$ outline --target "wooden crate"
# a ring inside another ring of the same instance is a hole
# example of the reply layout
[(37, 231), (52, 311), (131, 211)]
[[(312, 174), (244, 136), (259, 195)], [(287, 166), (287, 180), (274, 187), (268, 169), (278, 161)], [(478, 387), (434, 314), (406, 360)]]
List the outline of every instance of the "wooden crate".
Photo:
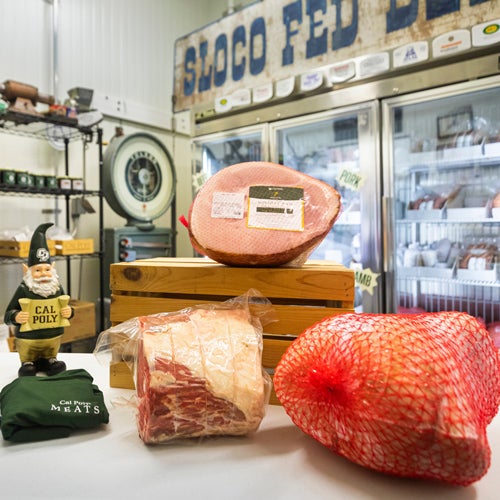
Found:
[[(27, 258), (29, 255), (30, 241), (1, 240), (0, 240), (0, 256), (4, 257), (8, 257)], [(47, 240), (47, 246), (51, 256), (56, 254), (55, 246), (55, 242), (52, 240)]]
[(75, 239), (71, 240), (55, 240), (55, 247), (57, 255), (67, 255), (88, 254), (94, 252), (94, 239)]
[(92, 302), (88, 302), (76, 300), (70, 300), (70, 304), (74, 310), (74, 314), (70, 321), (70, 326), (66, 327), (62, 339), (62, 344), (93, 337), (96, 335), (96, 327), (95, 304)]
[[(110, 318), (113, 326), (133, 317), (163, 312), (173, 312), (203, 303), (220, 302), (245, 294), (249, 289), (255, 289), (272, 302), (278, 320), (264, 326), (264, 342), (263, 365), (271, 374), (285, 349), (298, 334), (319, 320), (333, 315), (354, 311), (354, 272), (332, 261), (309, 261), (301, 268), (246, 268), (230, 267), (202, 258), (155, 258), (111, 265), (110, 274), (111, 301)], [(134, 388), (131, 373), (118, 354), (110, 369), (110, 383), (111, 387)], [(277, 402), (273, 393), (271, 402)]]

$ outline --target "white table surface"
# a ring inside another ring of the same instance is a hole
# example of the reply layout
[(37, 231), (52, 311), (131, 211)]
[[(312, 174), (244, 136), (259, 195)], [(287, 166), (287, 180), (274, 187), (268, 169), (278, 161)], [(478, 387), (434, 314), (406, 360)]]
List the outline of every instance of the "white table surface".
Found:
[[(7, 499), (35, 498), (40, 499), (126, 499), (130, 498), (175, 500), (208, 499), (228, 500), (301, 499), (355, 500), (361, 499), (405, 500), (410, 499), (496, 500), (500, 498), (500, 416), (490, 425), (488, 434), (492, 450), (492, 464), (488, 473), (482, 480), (466, 488), (437, 483), (390, 477), (357, 466), (335, 455), (296, 428), (281, 407), (270, 406), (258, 432), (248, 437), (222, 437), (187, 443), (145, 446), (137, 434), (133, 409), (115, 404), (123, 396), (129, 398), (133, 391), (109, 388), (108, 367), (99, 363), (92, 354), (61, 354), (59, 358), (66, 361), (68, 369), (84, 368), (93, 375), (95, 383), (103, 390), (110, 415), (110, 423), (99, 430), (75, 432), (71, 437), (42, 442), (15, 444), (0, 439), (0, 496)], [(19, 362), (17, 353), (0, 353), (0, 383), (2, 387), (17, 377)]]

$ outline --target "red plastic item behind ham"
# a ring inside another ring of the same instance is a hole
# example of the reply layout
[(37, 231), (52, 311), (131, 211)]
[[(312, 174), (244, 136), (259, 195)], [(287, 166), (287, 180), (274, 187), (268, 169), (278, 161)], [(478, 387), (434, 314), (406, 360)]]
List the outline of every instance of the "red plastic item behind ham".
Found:
[(277, 397), (296, 425), (331, 450), (358, 464), (385, 473), (407, 477), (434, 479), (460, 485), (467, 485), (481, 478), (488, 470), (490, 463), (490, 450), (485, 429), (496, 414), (500, 401), (500, 370), (499, 355), (488, 333), (476, 319), (464, 313), (443, 312), (405, 315), (347, 314), (328, 318), (306, 330), (287, 350), (276, 369), (274, 380)]

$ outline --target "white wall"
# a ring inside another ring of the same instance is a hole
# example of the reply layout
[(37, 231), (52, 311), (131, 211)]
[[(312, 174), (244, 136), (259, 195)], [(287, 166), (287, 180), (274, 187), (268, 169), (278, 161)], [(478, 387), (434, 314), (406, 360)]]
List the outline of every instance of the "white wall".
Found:
[[(94, 105), (106, 115), (102, 124), (104, 140), (108, 142), (119, 124), (126, 133), (143, 130), (157, 135), (174, 157), (177, 176), (177, 214), (186, 213), (191, 201), (191, 162), (189, 137), (172, 131), (171, 101), (173, 82), (173, 56), (175, 39), (221, 17), (229, 5), (252, 1), (200, 0), (0, 0), (0, 44), (2, 51), (0, 70), (0, 83), (10, 79), (35, 85), (41, 92), (54, 94), (60, 102), (64, 101), (70, 88), (80, 86), (94, 89)], [(63, 174), (63, 153), (54, 149), (43, 140), (34, 140), (0, 133), (0, 168), (9, 167), (41, 173)], [(28, 226), (34, 229), (39, 223), (54, 220), (55, 215), (42, 214), (42, 209), (63, 208), (63, 200), (39, 199), (1, 195), (0, 231)], [(95, 301), (98, 296), (98, 266), (96, 260), (87, 259), (73, 263), (72, 297)], [(21, 278), (21, 265), (17, 264), (0, 264), (0, 310), (2, 314)], [(96, 144), (91, 144), (86, 155), (87, 189), (97, 188), (98, 160)], [(83, 214), (75, 227), (78, 237), (98, 238), (97, 216)], [(78, 142), (70, 147), (71, 175), (81, 175), (83, 171), (82, 146)], [(177, 256), (192, 255), (192, 250), (183, 227), (178, 225)], [(117, 215), (105, 204), (105, 227), (123, 227), (126, 221)], [(158, 227), (170, 227), (170, 213), (155, 221)], [(64, 283), (64, 266), (61, 262), (58, 267)], [(66, 220), (62, 217), (56, 220), (63, 227)], [(90, 201), (97, 210), (97, 198)]]

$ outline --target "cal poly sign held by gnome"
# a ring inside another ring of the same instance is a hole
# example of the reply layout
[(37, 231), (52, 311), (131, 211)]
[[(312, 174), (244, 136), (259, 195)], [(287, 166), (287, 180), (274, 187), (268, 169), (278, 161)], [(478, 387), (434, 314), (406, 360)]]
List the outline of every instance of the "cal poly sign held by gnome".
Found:
[(69, 296), (65, 294), (59, 282), (59, 277), (51, 260), (46, 238), (46, 230), (54, 224), (48, 223), (39, 225), (33, 234), (31, 241), (27, 265), (23, 264), (24, 277), (8, 305), (5, 314), (4, 323), (15, 326), (16, 334), (16, 348), (20, 358), (21, 366), (18, 372), (18, 376), (34, 376), (40, 371), (52, 376), (67, 369), (65, 363), (57, 359), (64, 327), (69, 325), (69, 320), (73, 315), (73, 310), (69, 303)]

